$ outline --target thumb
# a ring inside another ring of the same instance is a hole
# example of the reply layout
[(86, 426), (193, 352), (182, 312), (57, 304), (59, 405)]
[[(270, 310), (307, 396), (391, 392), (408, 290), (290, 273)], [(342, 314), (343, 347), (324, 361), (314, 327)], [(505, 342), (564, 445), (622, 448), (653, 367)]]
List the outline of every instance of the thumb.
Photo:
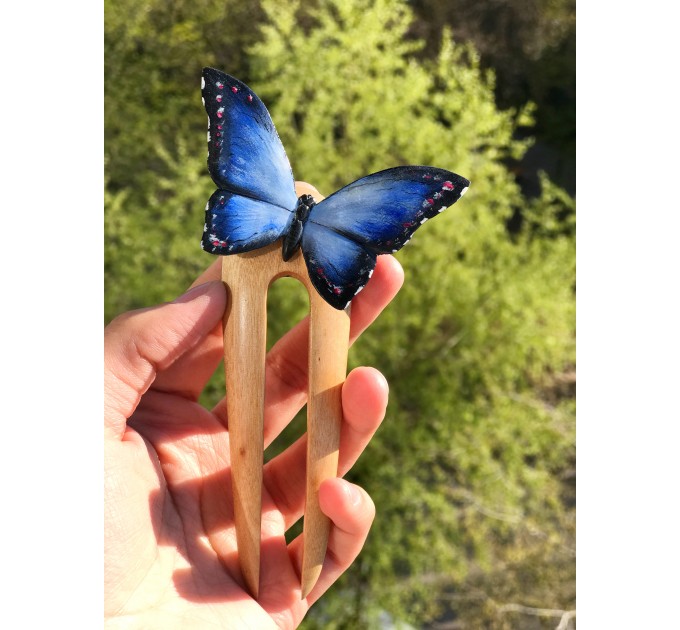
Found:
[(105, 413), (105, 429), (118, 438), (122, 437), (127, 420), (135, 410), (141, 397), (151, 386), (157, 373), (167, 368), (183, 354), (206, 338), (223, 316), (226, 304), (226, 292), (222, 283), (218, 281), (211, 281), (193, 288), (172, 302), (164, 305), (129, 312), (115, 318), (105, 329), (104, 344), (105, 381), (104, 393)]

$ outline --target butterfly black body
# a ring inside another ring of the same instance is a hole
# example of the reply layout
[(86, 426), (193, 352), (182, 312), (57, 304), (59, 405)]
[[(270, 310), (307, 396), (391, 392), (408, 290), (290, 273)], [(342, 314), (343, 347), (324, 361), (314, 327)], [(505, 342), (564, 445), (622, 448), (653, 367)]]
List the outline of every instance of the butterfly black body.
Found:
[(204, 250), (219, 255), (242, 253), (266, 246), (282, 238), (282, 255), (286, 261), (301, 247), (312, 283), (325, 300), (335, 308), (344, 309), (371, 277), (378, 255), (397, 252), (411, 237), (418, 227), (457, 201), (466, 191), (471, 182), (456, 174), (439, 168), (422, 166), (404, 166), (373, 173), (346, 186), (317, 204), (308, 194), (297, 198), (291, 167), (270, 116), (261, 100), (243, 83), (219, 70), (204, 68), (202, 79), (202, 94), (209, 121), (208, 138), (208, 169), (218, 188), (208, 200), (202, 246)]
[(297, 207), (296, 207), (291, 225), (283, 239), (282, 248), (282, 257), (284, 261), (288, 261), (300, 246), (304, 225), (308, 218), (311, 210), (316, 203), (311, 195), (306, 194), (299, 197)]

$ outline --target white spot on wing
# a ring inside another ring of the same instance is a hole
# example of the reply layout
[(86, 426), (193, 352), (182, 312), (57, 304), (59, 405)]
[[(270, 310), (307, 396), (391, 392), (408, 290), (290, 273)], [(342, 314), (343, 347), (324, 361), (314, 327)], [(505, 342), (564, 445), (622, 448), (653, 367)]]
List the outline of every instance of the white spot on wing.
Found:
[(425, 223), (428, 219), (426, 216), (425, 218), (423, 218), (420, 222), (421, 225)]
[(359, 287), (354, 294), (354, 296), (358, 295), (363, 289), (365, 285), (363, 285)]
[(467, 191), (468, 189), (468, 187), (464, 187), (466, 188), (463, 188), (460, 194), (461, 198)]
[(211, 135), (209, 129), (207, 132), (207, 142), (210, 142), (211, 138)]
[(205, 101), (204, 97), (201, 97), (201, 100), (204, 107), (205, 105)]
[(438, 213), (440, 213), (446, 209), (447, 209), (447, 206), (445, 206), (441, 207), (438, 211)]
[(201, 89), (204, 89), (205, 85), (205, 80), (203, 76), (201, 76)]
[(205, 209), (206, 213), (208, 211), (209, 207), (209, 200), (206, 204)]
[(371, 269), (368, 274), (368, 275), (369, 280), (372, 276), (374, 272), (374, 269)]

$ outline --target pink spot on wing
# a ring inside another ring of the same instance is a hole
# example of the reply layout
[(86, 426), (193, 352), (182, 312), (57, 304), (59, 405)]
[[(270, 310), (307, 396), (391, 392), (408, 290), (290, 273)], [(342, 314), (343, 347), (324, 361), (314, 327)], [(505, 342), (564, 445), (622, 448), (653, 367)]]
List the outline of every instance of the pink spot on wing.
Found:
[(221, 132), (217, 131), (219, 132), (216, 132), (216, 136), (219, 137), (221, 136)]
[(253, 99), (252, 95), (249, 94), (247, 98), (247, 99), (250, 104), (253, 100)]
[(224, 85), (223, 83), (218, 81), (216, 84), (217, 88), (219, 89), (223, 89)]
[(238, 92), (238, 88), (236, 86), (232, 86), (231, 89), (233, 93), (237, 93)]
[(222, 95), (220, 94), (216, 96), (216, 100), (217, 102), (221, 102), (222, 100)]
[(406, 228), (412, 227), (414, 224), (414, 222), (405, 222), (401, 224), (403, 225), (402, 226)]
[(222, 125), (220, 124), (218, 124), (217, 127), (217, 129), (221, 130), (222, 129)]
[(432, 177), (431, 175), (427, 174), (422, 177), (425, 179), (431, 179)]
[(338, 295), (342, 292), (341, 288), (337, 287), (335, 287), (334, 286), (333, 291), (336, 295)]
[(444, 189), (449, 190), (453, 190), (454, 187), (451, 181), (445, 181), (442, 186)]

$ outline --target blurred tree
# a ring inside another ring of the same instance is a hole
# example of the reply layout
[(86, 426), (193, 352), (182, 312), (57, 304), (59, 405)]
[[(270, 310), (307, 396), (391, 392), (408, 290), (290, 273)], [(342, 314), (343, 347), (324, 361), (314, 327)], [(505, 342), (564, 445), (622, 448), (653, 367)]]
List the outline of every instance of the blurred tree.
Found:
[(256, 33), (262, 13), (257, 0), (170, 0), (105, 0), (105, 135), (110, 185), (116, 188), (146, 186), (145, 179), (160, 170), (165, 171), (163, 161), (156, 152), (159, 147), (174, 145), (177, 137), (185, 138), (192, 153), (200, 147), (205, 120), (196, 114), (201, 111), (200, 94), (196, 88), (202, 67), (206, 65), (227, 65), (232, 73), (247, 78), (247, 58), (244, 54)]
[[(532, 105), (503, 111), (496, 105), (493, 73), (482, 68), (475, 48), (454, 42), (446, 29), (437, 42), (414, 35), (414, 14), (401, 0), (329, 0), (311, 3), (289, 0), (252, 3), (126, 1), (106, 4), (106, 92), (106, 316), (176, 296), (209, 261), (199, 247), (204, 203), (213, 189), (205, 163), (205, 120), (197, 85), (201, 65), (215, 65), (248, 81), (269, 107), (298, 179), (307, 179), (326, 194), (364, 174), (399, 164), (431, 164), (456, 171), (473, 181), (466, 198), (421, 229), (399, 257), (406, 270), (405, 288), (351, 353), (351, 363), (377, 365), (391, 382), (391, 402), (386, 422), (351, 476), (372, 493), (379, 513), (365, 551), (347, 576), (310, 612), (307, 628), (373, 628), (381, 615), (425, 626), (444, 619), (487, 628), (523, 627), (518, 606), (567, 610), (574, 607), (574, 406), (573, 395), (575, 279), (573, 200), (543, 176), (541, 196), (528, 203), (506, 164), (522, 156), (530, 142), (517, 140), (516, 128), (532, 124)], [(270, 337), (277, 337), (306, 307), (302, 292), (277, 283), (271, 297)], [(517, 231), (509, 235), (505, 224), (519, 207), (525, 217)], [(214, 385), (205, 402), (214, 403), (221, 387)]]
[(105, 315), (107, 319), (124, 310), (143, 306), (163, 300), (188, 284), (205, 265), (205, 256), (197, 245), (201, 235), (200, 216), (196, 214), (214, 188), (207, 176), (205, 156), (206, 115), (201, 104), (199, 88), (201, 68), (206, 65), (228, 66), (231, 73), (241, 77), (247, 76), (247, 47), (256, 35), (261, 13), (259, 2), (252, 0), (171, 0), (106, 0), (105, 5), (105, 136), (107, 183), (105, 202), (105, 278), (106, 282)]
[(432, 56), (446, 28), (451, 28), (456, 40), (472, 42), (479, 53), (482, 67), (493, 68), (496, 76), (495, 95), (501, 108), (517, 106), (531, 100), (536, 104), (536, 123), (530, 132), (536, 139), (536, 145), (516, 169), (525, 190), (534, 194), (538, 191), (537, 170), (548, 168), (552, 177), (573, 194), (575, 190), (575, 163), (576, 59), (575, 50), (576, 0), (479, 0), (473, 3), (463, 0), (413, 0), (412, 5), (417, 17), (411, 30), (412, 35), (434, 44), (426, 48), (423, 54)]
[[(508, 600), (557, 609), (573, 603), (573, 513), (564, 505), (562, 474), (573, 466), (573, 412), (570, 401), (544, 402), (554, 380), (572, 369), (574, 358), (573, 308), (574, 256), (573, 229), (563, 218), (573, 216), (571, 199), (544, 178), (543, 197), (527, 205), (505, 163), (521, 156), (528, 145), (513, 138), (517, 124), (529, 125), (531, 108), (501, 111), (495, 106), (493, 75), (481, 70), (475, 50), (453, 43), (447, 32), (433, 61), (414, 58), (425, 42), (408, 36), (413, 16), (404, 3), (394, 0), (329, 0), (314, 7), (298, 2), (262, 2), (270, 21), (263, 29), (264, 39), (252, 48), (253, 87), (268, 101), (297, 176), (315, 182), (326, 194), (364, 174), (401, 163), (433, 164), (460, 172), (473, 181), (466, 199), (422, 229), (400, 257), (408, 280), (398, 298), (352, 353), (352, 363), (378, 365), (391, 382), (392, 404), (386, 425), (353, 474), (375, 497), (380, 515), (363, 556), (339, 588), (343, 596), (323, 601), (308, 620), (309, 627), (373, 627), (380, 611), (420, 624), (446, 612), (502, 624), (501, 605)], [(526, 219), (518, 235), (510, 238), (504, 224), (518, 206), (525, 208)], [(497, 593), (490, 589), (480, 598), (477, 579), (480, 574), (503, 586)], [(528, 576), (523, 584), (503, 578), (518, 571)], [(458, 594), (455, 607), (446, 597), (453, 589)]]

